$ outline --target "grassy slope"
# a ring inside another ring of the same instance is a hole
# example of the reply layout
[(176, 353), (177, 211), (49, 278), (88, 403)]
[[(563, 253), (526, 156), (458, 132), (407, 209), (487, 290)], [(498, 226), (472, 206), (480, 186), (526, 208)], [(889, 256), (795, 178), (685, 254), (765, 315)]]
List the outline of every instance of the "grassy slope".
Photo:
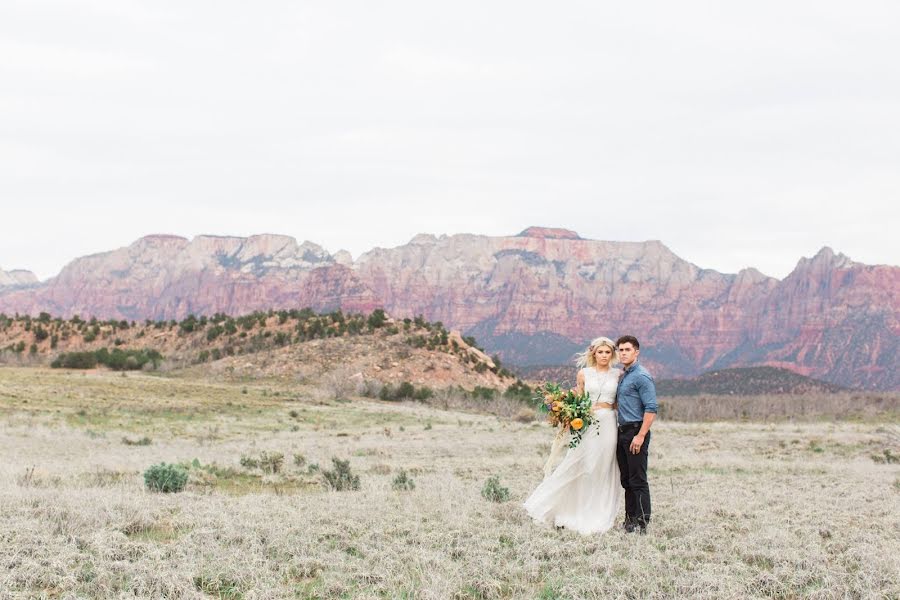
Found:
[[(650, 474), (655, 514), (650, 535), (636, 538), (617, 531), (587, 538), (534, 525), (519, 506), (538, 481), (551, 434), (543, 425), (431, 409), (424, 405), (330, 400), (322, 390), (275, 381), (229, 384), (134, 374), (84, 373), (0, 368), (0, 532), (0, 597), (137, 597), (348, 598), (802, 597), (898, 597), (900, 590), (896, 557), (900, 503), (900, 465), (872, 460), (897, 443), (890, 428), (877, 422), (844, 424), (683, 424), (661, 421), (654, 429)], [(171, 496), (144, 492), (141, 471), (158, 461), (189, 461), (198, 460), (188, 491)], [(359, 492), (325, 492), (316, 475), (291, 463), (294, 454), (326, 467), (332, 456), (348, 458), (363, 482)], [(281, 451), (287, 458), (283, 474), (263, 475), (240, 469), (240, 456)], [(511, 489), (510, 502), (490, 504), (479, 495), (483, 482), (494, 473)], [(410, 472), (417, 486), (413, 492), (393, 492), (390, 482), (401, 468)], [(149, 446), (130, 446), (121, 440), (150, 436)]]

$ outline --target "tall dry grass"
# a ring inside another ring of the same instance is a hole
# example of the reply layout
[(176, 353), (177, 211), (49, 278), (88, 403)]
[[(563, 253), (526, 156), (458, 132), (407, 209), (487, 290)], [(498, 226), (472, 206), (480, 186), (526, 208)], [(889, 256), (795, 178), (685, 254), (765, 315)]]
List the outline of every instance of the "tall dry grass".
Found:
[[(0, 598), (679, 598), (900, 598), (900, 563), (896, 560), (900, 530), (900, 464), (874, 458), (896, 442), (880, 422), (685, 423), (661, 420), (655, 427), (649, 464), (655, 516), (648, 536), (627, 535), (618, 529), (590, 538), (533, 524), (519, 506), (538, 482), (552, 432), (542, 425), (412, 403), (333, 399), (330, 392), (265, 382), (228, 384), (145, 376), (74, 375), (45, 371), (0, 369), (0, 580)], [(145, 491), (140, 473), (153, 463), (197, 461), (187, 491), (169, 496)], [(329, 465), (331, 457), (347, 458), (362, 482), (359, 492), (332, 492), (319, 484), (307, 464)], [(287, 456), (282, 473), (250, 476), (239, 459), (266, 452)], [(479, 491), (492, 474), (511, 490), (512, 501), (496, 504), (485, 500)], [(416, 481), (413, 491), (394, 491), (391, 481), (403, 469)], [(153, 440), (147, 446), (122, 443), (145, 435)]]
[(659, 413), (661, 418), (685, 422), (746, 420), (765, 421), (825, 419), (834, 420), (886, 418), (895, 421), (900, 415), (900, 394), (889, 392), (878, 393), (840, 392), (842, 393), (793, 395), (787, 394), (750, 396), (728, 395), (676, 396), (660, 397), (659, 402)]

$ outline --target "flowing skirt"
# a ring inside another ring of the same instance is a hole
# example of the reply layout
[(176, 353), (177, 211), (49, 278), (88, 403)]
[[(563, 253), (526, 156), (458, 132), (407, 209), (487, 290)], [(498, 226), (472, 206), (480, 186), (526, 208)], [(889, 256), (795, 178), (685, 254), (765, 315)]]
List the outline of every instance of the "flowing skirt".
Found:
[(618, 465), (616, 460), (617, 426), (615, 411), (608, 409), (601, 409), (594, 413), (594, 420), (585, 432), (579, 445), (569, 450), (563, 460), (541, 483), (524, 503), (527, 513), (536, 521), (552, 526), (561, 526), (586, 535), (605, 532), (613, 526), (618, 509), (618, 502), (621, 488)]

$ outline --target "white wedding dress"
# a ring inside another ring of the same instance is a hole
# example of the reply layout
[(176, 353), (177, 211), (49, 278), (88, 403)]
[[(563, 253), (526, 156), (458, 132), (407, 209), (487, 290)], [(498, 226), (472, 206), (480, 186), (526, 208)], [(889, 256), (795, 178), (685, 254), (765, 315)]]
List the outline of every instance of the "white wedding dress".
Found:
[[(538, 522), (573, 530), (585, 535), (605, 532), (613, 526), (618, 509), (618, 501), (621, 490), (618, 464), (616, 458), (617, 430), (616, 412), (612, 409), (598, 408), (593, 411), (594, 420), (584, 433), (578, 447), (569, 450), (562, 461), (541, 483), (524, 503), (527, 513)], [(585, 388), (593, 405), (599, 402), (614, 404), (620, 371), (616, 369), (600, 372), (591, 367), (583, 369)]]

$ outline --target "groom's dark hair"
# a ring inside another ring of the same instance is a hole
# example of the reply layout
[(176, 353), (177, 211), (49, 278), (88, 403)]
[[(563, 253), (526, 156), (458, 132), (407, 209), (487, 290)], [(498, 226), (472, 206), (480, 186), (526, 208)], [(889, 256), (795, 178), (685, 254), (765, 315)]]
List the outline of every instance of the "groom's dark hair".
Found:
[(618, 338), (616, 345), (617, 347), (624, 343), (631, 343), (635, 349), (639, 350), (640, 346), (639, 342), (635, 336), (630, 335), (626, 335)]

